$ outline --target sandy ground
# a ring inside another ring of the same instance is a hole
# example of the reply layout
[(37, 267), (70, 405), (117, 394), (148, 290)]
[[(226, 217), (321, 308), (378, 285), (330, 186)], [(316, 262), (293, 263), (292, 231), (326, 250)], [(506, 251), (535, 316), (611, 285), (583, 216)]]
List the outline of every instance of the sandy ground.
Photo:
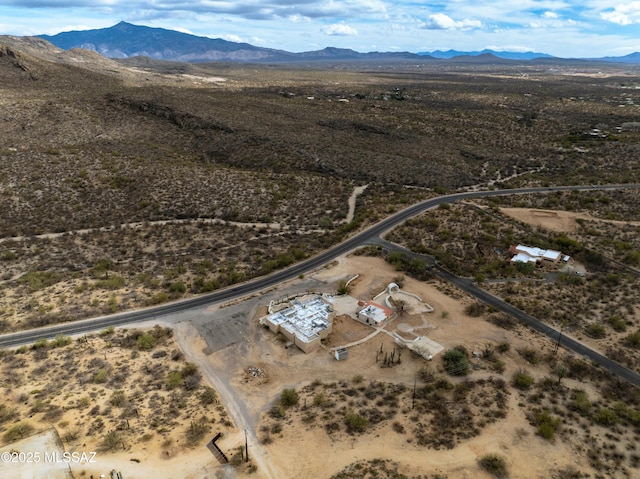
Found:
[(629, 221), (607, 220), (595, 217), (589, 214), (555, 210), (546, 210), (526, 208), (501, 208), (502, 213), (513, 218), (528, 224), (536, 226), (540, 226), (551, 231), (572, 233), (576, 231), (578, 225), (575, 219), (581, 219), (593, 221), (601, 221), (609, 223), (622, 225), (627, 224), (640, 225), (639, 221)]
[(79, 462), (84, 459), (88, 462), (92, 460), (92, 456), (88, 455), (84, 458), (81, 456), (66, 458), (64, 456), (65, 449), (56, 430), (53, 428), (0, 448), (1, 465), (0, 469), (2, 476), (7, 478), (42, 479), (73, 479), (70, 462), (75, 459)]
[[(375, 362), (375, 353), (381, 346), (390, 351), (395, 345), (390, 334), (379, 334), (365, 344), (351, 348), (348, 360), (336, 362), (329, 348), (364, 337), (372, 330), (343, 316), (337, 319), (331, 336), (325, 347), (307, 355), (293, 347), (286, 349), (271, 332), (257, 325), (257, 318), (265, 312), (268, 301), (296, 291), (306, 291), (310, 282), (329, 291), (341, 280), (360, 275), (351, 285), (350, 295), (361, 300), (371, 299), (399, 274), (381, 259), (353, 256), (340, 258), (329, 267), (259, 298), (248, 305), (252, 312), (241, 340), (212, 352), (193, 324), (183, 323), (177, 327), (177, 337), (190, 360), (199, 364), (205, 375), (215, 386), (239, 429), (248, 431), (250, 453), (259, 470), (251, 476), (258, 478), (327, 478), (359, 459), (389, 458), (402, 464), (404, 474), (444, 473), (451, 478), (484, 478), (489, 476), (478, 468), (477, 459), (488, 452), (497, 452), (507, 457), (514, 477), (525, 479), (547, 478), (554, 467), (565, 465), (583, 466), (585, 462), (568, 443), (550, 443), (538, 437), (518, 406), (519, 394), (511, 393), (507, 418), (487, 427), (480, 435), (449, 451), (434, 451), (407, 442), (406, 437), (393, 433), (389, 424), (378, 429), (375, 434), (335, 441), (321, 428), (300, 428), (296, 433), (277, 438), (271, 445), (260, 445), (257, 440), (261, 413), (268, 409), (285, 387), (298, 388), (317, 379), (323, 381), (350, 380), (356, 374), (362, 375), (365, 381), (374, 380), (412, 384), (417, 370), (424, 367), (439, 368), (438, 357), (431, 364), (405, 350), (401, 365), (383, 369)], [(538, 343), (541, 349), (552, 347), (541, 339), (522, 332), (512, 334), (481, 319), (468, 317), (463, 310), (470, 300), (447, 285), (436, 281), (423, 283), (405, 277), (403, 289), (419, 295), (434, 308), (434, 312), (413, 314), (409, 311), (388, 326), (388, 332), (421, 326), (423, 334), (447, 348), (462, 344), (470, 351), (507, 341), (513, 346), (504, 358), (507, 366), (504, 377), (526, 364), (514, 349)], [(255, 378), (246, 372), (250, 368), (258, 368), (264, 375)], [(232, 314), (221, 307), (216, 314)], [(487, 373), (479, 370), (476, 377)]]

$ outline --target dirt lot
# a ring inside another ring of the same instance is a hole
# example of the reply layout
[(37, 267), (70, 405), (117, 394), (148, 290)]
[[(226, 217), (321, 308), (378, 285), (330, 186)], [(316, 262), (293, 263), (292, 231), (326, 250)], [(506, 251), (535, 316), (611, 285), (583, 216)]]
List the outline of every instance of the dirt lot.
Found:
[[(550, 477), (550, 472), (571, 465), (584, 471), (584, 460), (569, 441), (549, 442), (536, 435), (518, 402), (522, 400), (518, 393), (510, 393), (508, 401), (508, 412), (504, 419), (486, 426), (479, 435), (450, 450), (429, 450), (392, 431), (390, 421), (377, 426), (367, 435), (329, 435), (324, 428), (285, 420), (286, 424), (270, 445), (253, 444), (258, 462), (268, 466), (267, 472), (259, 467), (255, 477), (272, 477), (327, 478), (357, 460), (387, 458), (400, 462), (404, 474), (442, 473), (449, 477), (464, 478), (490, 477), (477, 466), (477, 459), (490, 451), (503, 454), (518, 478)], [(284, 388), (300, 388), (312, 382), (350, 381), (356, 375), (362, 376), (364, 384), (373, 381), (412, 385), (417, 371), (425, 367), (437, 371), (442, 364), (437, 356), (431, 363), (404, 350), (401, 363), (390, 368), (381, 368), (375, 354), (381, 347), (388, 351), (394, 348), (393, 338), (381, 333), (365, 344), (350, 349), (348, 360), (340, 362), (335, 361), (329, 348), (366, 336), (372, 330), (343, 316), (337, 319), (330, 339), (324, 347), (310, 354), (305, 354), (293, 347), (287, 349), (271, 332), (257, 325), (257, 319), (266, 309), (266, 302), (285, 290), (262, 298), (245, 335), (245, 340), (207, 355), (205, 341), (193, 338), (194, 330), (183, 323), (177, 339), (190, 350), (189, 357), (203, 368), (218, 390), (227, 389), (235, 406), (228, 407), (233, 418), (234, 409), (244, 416), (244, 426), (257, 431), (270, 420), (264, 414), (278, 398)], [(505, 377), (528, 364), (514, 350), (531, 345), (548, 352), (553, 345), (524, 330), (506, 331), (480, 318), (470, 318), (464, 311), (470, 300), (435, 280), (426, 284), (404, 277), (404, 289), (419, 295), (435, 309), (432, 313), (423, 313), (422, 322), (410, 311), (389, 325), (388, 331), (407, 329), (402, 324), (429, 324), (424, 330), (430, 338), (448, 348), (463, 344), (469, 351), (482, 350), (486, 346), (509, 342), (512, 350), (503, 357), (506, 364)], [(339, 260), (329, 268), (320, 271), (312, 278), (330, 285), (357, 274), (361, 275), (352, 284), (350, 295), (360, 299), (371, 299), (399, 274), (381, 259), (351, 256)], [(402, 412), (394, 420), (409, 426), (415, 419), (405, 396), (400, 405)], [(478, 358), (471, 378), (490, 377)], [(262, 374), (257, 377), (247, 373), (250, 368), (258, 369)], [(286, 292), (295, 291), (295, 283), (286, 286)], [(253, 441), (260, 440), (260, 432), (251, 435)]]
[(601, 221), (613, 224), (623, 225), (627, 224), (634, 225), (640, 225), (639, 221), (629, 221), (609, 220), (598, 218), (586, 213), (579, 213), (557, 210), (549, 210), (526, 208), (507, 208), (505, 207), (500, 209), (504, 214), (523, 222), (535, 226), (540, 226), (551, 231), (563, 233), (574, 233), (578, 225), (575, 219), (581, 219), (593, 221)]

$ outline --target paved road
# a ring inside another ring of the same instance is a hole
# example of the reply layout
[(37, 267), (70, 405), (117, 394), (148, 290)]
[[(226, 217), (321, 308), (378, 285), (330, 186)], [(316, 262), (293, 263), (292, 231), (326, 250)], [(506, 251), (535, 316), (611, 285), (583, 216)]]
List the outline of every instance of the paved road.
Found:
[[(0, 336), (0, 348), (14, 347), (24, 344), (29, 344), (41, 338), (51, 339), (60, 334), (73, 335), (97, 331), (110, 326), (117, 326), (140, 321), (156, 319), (188, 310), (231, 300), (260, 291), (313, 270), (352, 250), (360, 245), (375, 243), (383, 233), (412, 217), (442, 203), (452, 203), (464, 199), (518, 194), (545, 193), (557, 191), (584, 190), (611, 190), (627, 188), (640, 188), (640, 184), (623, 184), (621, 185), (587, 186), (564, 186), (465, 192), (432, 198), (411, 206), (383, 220), (337, 245), (307, 260), (288, 268), (260, 278), (212, 293), (147, 309), (123, 313), (8, 334)], [(491, 304), (496, 298), (478, 288), (473, 289), (469, 281), (454, 276), (442, 270), (443, 277), (449, 274), (451, 278), (445, 278), (466, 291), (475, 291), (476, 297)], [(595, 360), (596, 353), (577, 343), (571, 346), (569, 337), (562, 342), (565, 347), (576, 346), (574, 350), (580, 354), (589, 355)], [(555, 330), (526, 315), (538, 324), (536, 329), (546, 334), (554, 334)], [(504, 308), (510, 308), (508, 312), (526, 322), (522, 312), (504, 302)], [(638, 375), (630, 376), (622, 370), (616, 373), (635, 383)], [(616, 364), (601, 355), (599, 364), (608, 364), (615, 369)]]
[(432, 257), (415, 253), (399, 245), (382, 240), (378, 240), (374, 243), (392, 251), (402, 252), (412, 257), (424, 259), (434, 275), (453, 284), (458, 288), (488, 305), (512, 316), (524, 324), (555, 341), (560, 340), (560, 345), (565, 348), (591, 360), (603, 368), (635, 385), (640, 387), (640, 374), (627, 368), (595, 351), (582, 343), (526, 313), (481, 288), (470, 279), (458, 277), (438, 265)]

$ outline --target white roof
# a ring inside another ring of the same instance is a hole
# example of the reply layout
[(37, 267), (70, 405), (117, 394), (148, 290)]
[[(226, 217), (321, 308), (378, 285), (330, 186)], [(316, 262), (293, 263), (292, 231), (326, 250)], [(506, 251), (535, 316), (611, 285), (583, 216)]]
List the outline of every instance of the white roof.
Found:
[(371, 304), (360, 311), (360, 314), (371, 319), (376, 323), (384, 322), (387, 318), (386, 312), (383, 309)]
[[(531, 247), (523, 245), (519, 245), (514, 249), (519, 252), (518, 257), (521, 253), (527, 255), (533, 258), (543, 258), (549, 260), (554, 261), (560, 258), (561, 254), (559, 251), (551, 250), (547, 250), (536, 247)], [(519, 261), (525, 261), (523, 260), (516, 260)], [(515, 260), (515, 256), (513, 260), (511, 261)]]
[(518, 253), (510, 260), (513, 262), (519, 262), (526, 263), (530, 262), (535, 263), (537, 262), (537, 259), (528, 255), (524, 253)]
[(328, 328), (331, 324), (329, 317), (332, 311), (331, 306), (318, 296), (302, 302), (296, 300), (292, 301), (288, 308), (272, 314), (268, 316), (269, 320), (290, 332), (300, 340), (305, 342), (309, 342), (316, 338), (320, 332)]
[(542, 256), (543, 258), (553, 260), (557, 260), (561, 255), (561, 253), (557, 251), (553, 250), (542, 250)]

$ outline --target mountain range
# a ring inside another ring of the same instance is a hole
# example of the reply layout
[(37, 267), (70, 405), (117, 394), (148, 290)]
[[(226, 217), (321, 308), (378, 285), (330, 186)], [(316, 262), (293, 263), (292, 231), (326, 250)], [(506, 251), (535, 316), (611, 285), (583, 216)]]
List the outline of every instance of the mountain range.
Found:
[[(247, 43), (238, 43), (216, 38), (203, 37), (166, 29), (135, 25), (125, 22), (121, 22), (111, 27), (102, 29), (63, 32), (53, 36), (45, 35), (37, 36), (64, 50), (79, 48), (94, 51), (106, 57), (120, 59), (143, 56), (155, 59), (188, 62), (224, 61), (241, 62), (276, 62), (369, 60), (384, 61), (411, 60), (409, 61), (465, 59), (472, 61), (531, 60), (552, 60), (556, 57), (544, 53), (485, 50), (474, 52), (464, 52), (453, 50), (414, 53), (406, 52), (374, 52), (362, 53), (349, 49), (330, 47), (321, 50), (297, 53), (255, 46)], [(640, 64), (640, 52), (621, 57), (609, 57), (591, 60)]]

